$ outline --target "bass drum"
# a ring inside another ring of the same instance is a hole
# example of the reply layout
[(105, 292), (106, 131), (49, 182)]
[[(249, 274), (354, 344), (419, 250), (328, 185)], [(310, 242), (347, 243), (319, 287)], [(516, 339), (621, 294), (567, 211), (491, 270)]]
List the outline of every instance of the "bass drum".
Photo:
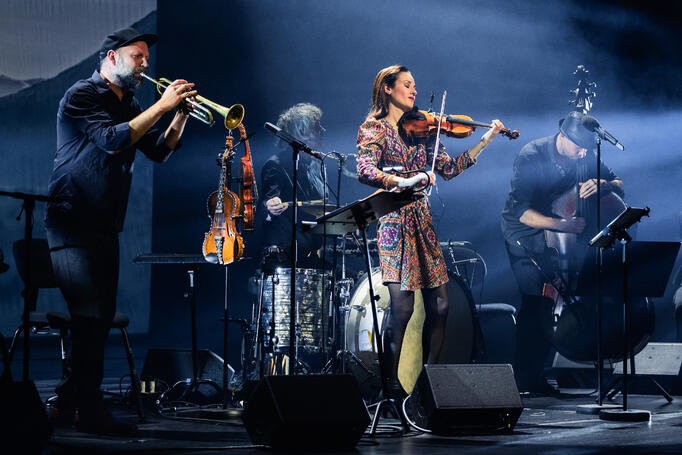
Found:
[[(378, 396), (381, 387), (375, 337), (369, 295), (369, 281), (365, 274), (354, 289), (350, 303), (350, 309), (345, 328), (346, 350), (350, 352), (346, 365), (355, 376), (360, 384), (364, 399), (371, 401)], [(457, 275), (450, 273), (447, 285), (449, 308), (444, 346), (441, 355), (441, 363), (451, 363), (464, 364), (471, 363), (474, 357), (476, 345), (475, 340), (478, 332), (474, 301), (468, 288)], [(402, 386), (408, 393), (412, 390), (423, 365), (421, 336), (424, 319), (424, 308), (421, 292), (416, 291), (414, 311), (406, 330), (399, 362), (398, 377)], [(381, 283), (381, 270), (375, 270), (372, 274), (372, 282), (375, 294), (379, 297), (377, 304), (378, 326), (382, 334), (390, 316), (390, 298), (388, 288)]]

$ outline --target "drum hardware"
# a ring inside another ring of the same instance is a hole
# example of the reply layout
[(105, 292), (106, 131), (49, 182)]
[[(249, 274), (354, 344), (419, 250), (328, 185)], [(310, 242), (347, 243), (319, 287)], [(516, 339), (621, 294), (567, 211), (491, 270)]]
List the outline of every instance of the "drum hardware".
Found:
[(471, 242), (467, 241), (444, 241), (440, 243), (444, 256), (450, 259), (448, 266), (449, 269), (460, 277), (472, 290), (477, 281), (478, 276), (477, 270), (479, 263), (482, 267), (482, 271), (479, 279), (481, 288), (479, 294), (479, 301), (482, 296), (484, 281), (487, 274), (487, 265), (482, 257), (472, 246)]
[[(258, 283), (258, 291), (252, 312), (252, 319), (257, 335), (254, 340), (254, 345), (249, 348), (249, 355), (258, 366), (260, 379), (267, 374), (289, 374), (290, 356), (285, 356), (290, 347), (289, 312), (291, 306), (289, 302), (290, 274), (288, 268), (277, 267), (269, 275), (262, 269), (255, 279)], [(329, 289), (330, 281), (329, 272), (313, 269), (299, 269), (296, 273), (297, 280), (298, 312), (295, 316), (294, 334), (296, 338), (295, 343), (299, 345), (302, 353), (316, 355), (324, 352), (329, 344), (325, 337), (326, 330), (327, 304), (322, 304), (323, 289), (327, 289), (325, 295), (331, 298), (332, 293)], [(308, 374), (313, 369), (299, 357), (295, 368), (302, 374)]]

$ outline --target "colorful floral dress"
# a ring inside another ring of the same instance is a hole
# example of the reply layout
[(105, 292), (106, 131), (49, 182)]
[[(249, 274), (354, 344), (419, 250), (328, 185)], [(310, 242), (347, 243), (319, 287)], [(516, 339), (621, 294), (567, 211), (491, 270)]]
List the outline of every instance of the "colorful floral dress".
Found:
[[(424, 288), (435, 288), (449, 281), (443, 255), (434, 228), (428, 199), (426, 197), (380, 218), (378, 229), (378, 243), (383, 283), (400, 283), (402, 290), (412, 291)], [(433, 140), (429, 146), (422, 143), (408, 147), (399, 134), (397, 128), (385, 119), (367, 121), (360, 126), (357, 139), (358, 152), (357, 161), (357, 174), (360, 181), (378, 188), (390, 189), (390, 171), (382, 171), (388, 167), (402, 167), (403, 172), (427, 168), (433, 160)], [(454, 159), (448, 156), (441, 144), (436, 164), (436, 173), (448, 181), (475, 163), (466, 151)]]

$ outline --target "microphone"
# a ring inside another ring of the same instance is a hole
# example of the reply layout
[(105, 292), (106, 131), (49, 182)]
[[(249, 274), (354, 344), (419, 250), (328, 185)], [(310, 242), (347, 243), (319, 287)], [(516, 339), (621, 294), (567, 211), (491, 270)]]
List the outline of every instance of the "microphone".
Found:
[(295, 138), (275, 125), (269, 122), (264, 123), (264, 128), (265, 128), (273, 133), (277, 137), (287, 143), (291, 146), (296, 149), (304, 152), (312, 156), (321, 160), (324, 158), (318, 151), (312, 150), (309, 146)]
[(585, 115), (582, 120), (582, 125), (590, 131), (596, 132), (599, 137), (609, 142), (615, 146), (622, 151), (624, 150), (624, 146), (613, 136), (609, 132), (602, 128), (596, 118), (588, 115)]

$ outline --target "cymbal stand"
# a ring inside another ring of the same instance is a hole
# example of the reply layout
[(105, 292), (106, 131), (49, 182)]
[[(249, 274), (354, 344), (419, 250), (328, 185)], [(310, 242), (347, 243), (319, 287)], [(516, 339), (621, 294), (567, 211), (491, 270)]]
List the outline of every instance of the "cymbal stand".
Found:
[[(334, 245), (331, 278), (332, 276), (331, 288), (334, 292), (335, 297), (331, 303), (331, 307), (336, 301), (337, 309), (330, 308), (331, 322), (332, 332), (331, 337), (335, 354), (332, 359), (332, 362), (339, 361), (339, 354), (341, 354), (340, 363), (331, 369), (342, 374), (345, 373), (345, 363), (343, 354), (347, 352), (345, 333), (345, 328), (350, 310), (348, 305), (350, 298), (350, 289), (346, 288), (345, 259), (345, 243), (346, 235), (342, 235), (342, 239), (343, 243), (341, 255), (341, 281), (337, 280), (338, 246), (337, 237), (334, 238)], [(336, 206), (341, 207), (340, 199), (341, 193), (341, 184), (342, 170), (348, 157), (342, 154), (330, 154), (329, 156), (336, 160), (338, 164), (337, 169), (337, 179)], [(340, 292), (335, 292), (339, 283), (341, 283)], [(325, 247), (323, 251), (326, 253), (326, 227), (325, 230)]]

